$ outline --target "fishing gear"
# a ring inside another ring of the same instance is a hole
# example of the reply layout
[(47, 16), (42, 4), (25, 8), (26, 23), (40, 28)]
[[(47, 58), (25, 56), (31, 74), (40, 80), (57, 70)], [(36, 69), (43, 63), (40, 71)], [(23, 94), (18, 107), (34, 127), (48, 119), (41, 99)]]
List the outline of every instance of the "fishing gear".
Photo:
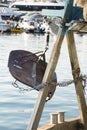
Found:
[[(47, 38), (47, 46), (46, 46), (44, 51), (40, 51), (35, 53), (29, 52), (31, 51), (19, 50), (14, 50), (10, 52), (8, 63), (9, 70), (11, 74), (15, 79), (32, 88), (38, 91), (44, 87), (42, 86), (46, 86), (42, 82), (44, 75), (47, 65), (46, 58), (45, 59), (45, 54), (48, 49), (48, 44), (49, 40)], [(50, 89), (48, 93), (48, 97), (50, 97), (47, 99), (50, 99), (53, 95), (56, 88), (57, 79), (56, 74), (55, 72), (52, 79), (53, 84), (50, 84)]]

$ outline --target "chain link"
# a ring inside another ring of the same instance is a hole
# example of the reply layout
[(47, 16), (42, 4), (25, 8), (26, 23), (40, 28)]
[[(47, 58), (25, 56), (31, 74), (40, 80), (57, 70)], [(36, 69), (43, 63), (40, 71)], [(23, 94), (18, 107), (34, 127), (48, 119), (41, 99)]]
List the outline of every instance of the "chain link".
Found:
[(81, 75), (81, 76), (75, 79), (61, 82), (57, 83), (57, 86), (61, 87), (65, 87), (71, 85), (72, 83), (76, 83), (77, 81), (81, 80), (83, 85), (83, 88), (85, 88), (87, 83), (87, 75)]
[(18, 88), (21, 92), (34, 90), (34, 88), (27, 87), (25, 88), (21, 87), (17, 84), (17, 80), (16, 79), (13, 83), (12, 81), (12, 85), (16, 88)]
[[(76, 83), (77, 81), (81, 80), (83, 85), (83, 89), (85, 89), (87, 82), (87, 75), (81, 75), (80, 77), (73, 80), (64, 81), (56, 83), (56, 86), (63, 87), (65, 87), (71, 85), (72, 83)], [(33, 88), (27, 87), (25, 88), (21, 87), (17, 84), (17, 80), (16, 80), (11, 84), (16, 88), (17, 88), (21, 91), (30, 91), (35, 89)], [(48, 82), (41, 84), (41, 87), (39, 84), (39, 87), (37, 86), (39, 90), (45, 86), (46, 85), (54, 85), (54, 83)]]

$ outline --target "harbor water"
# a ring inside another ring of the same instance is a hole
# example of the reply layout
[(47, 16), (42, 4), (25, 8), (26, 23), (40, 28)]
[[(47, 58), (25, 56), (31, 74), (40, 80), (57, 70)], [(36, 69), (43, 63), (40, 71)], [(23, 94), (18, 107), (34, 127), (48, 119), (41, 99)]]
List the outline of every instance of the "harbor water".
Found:
[[(14, 79), (11, 75), (8, 68), (8, 63), (9, 53), (13, 50), (27, 50), (33, 52), (44, 50), (46, 43), (46, 36), (47, 34), (42, 35), (34, 34), (29, 34), (24, 33), (20, 34), (0, 34), (0, 130), (26, 130), (28, 125), (37, 99), (38, 93), (39, 92), (34, 90), (30, 91), (24, 91), (14, 87), (12, 83)], [(57, 86), (57, 88), (54, 94), (54, 95), (50, 101), (46, 102), (41, 118), (39, 125), (39, 127), (49, 123), (50, 119), (50, 113), (58, 111), (65, 111), (65, 118), (68, 119), (66, 118), (78, 117), (79, 115), (78, 105), (75, 88), (74, 83), (70, 85), (65, 87), (61, 87)], [(71, 70), (70, 61), (68, 53), (67, 43), (65, 38), (62, 45), (60, 55), (57, 66), (55, 71), (57, 75), (57, 82), (72, 80), (72, 74)], [(75, 38), (76, 46), (81, 73), (84, 75), (87, 75), (87, 41), (86, 39), (87, 35), (80, 36), (75, 34)], [(49, 49), (46, 53), (46, 59), (48, 63), (49, 61), (50, 55), (56, 38), (52, 35), (50, 35)], [(21, 83), (19, 83), (20, 88), (21, 87), (25, 88), (28, 87)], [(86, 89), (85, 87), (85, 89), (85, 96), (87, 100)]]

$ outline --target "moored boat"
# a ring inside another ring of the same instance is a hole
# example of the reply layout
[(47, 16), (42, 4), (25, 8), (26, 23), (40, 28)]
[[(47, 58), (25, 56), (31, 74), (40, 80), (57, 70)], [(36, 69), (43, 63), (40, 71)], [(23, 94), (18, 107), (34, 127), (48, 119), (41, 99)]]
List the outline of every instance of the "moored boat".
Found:
[(13, 15), (13, 14), (12, 10), (7, 7), (0, 7), (0, 31), (3, 32), (9, 31), (11, 27), (10, 20), (10, 19)]
[(34, 21), (27, 21), (29, 22), (25, 22), (24, 25), (23, 27), (22, 25), (24, 32), (29, 33), (45, 33), (45, 28), (41, 26), (41, 22), (40, 25), (38, 22)]
[(1, 16), (0, 17), (0, 31), (3, 32), (9, 31), (11, 27), (9, 21), (7, 21), (3, 20)]
[(29, 14), (28, 16), (28, 14), (20, 18), (18, 25), (18, 26), (24, 30), (25, 32), (30, 33), (28, 32), (37, 33), (45, 33), (47, 29), (47, 23), (46, 25), (43, 21), (44, 18), (43, 15), (42, 15), (38, 13), (32, 13), (34, 14)]
[(11, 32), (14, 33), (22, 33), (23, 32), (22, 28), (18, 28), (14, 27), (15, 28), (11, 28)]
[(14, 2), (9, 6), (12, 8), (16, 8), (20, 10), (18, 11), (42, 11), (42, 9), (48, 9), (59, 10), (64, 8), (65, 3), (63, 2), (54, 3), (48, 2), (32, 2), (22, 1), (16, 2), (18, 1)]

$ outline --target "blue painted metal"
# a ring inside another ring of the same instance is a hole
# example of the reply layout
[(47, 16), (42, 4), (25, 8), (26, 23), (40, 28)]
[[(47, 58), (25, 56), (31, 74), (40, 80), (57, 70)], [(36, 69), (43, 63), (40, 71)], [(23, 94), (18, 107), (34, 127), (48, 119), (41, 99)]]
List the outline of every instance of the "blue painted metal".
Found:
[(76, 20), (83, 19), (83, 9), (79, 7), (75, 6), (73, 6), (73, 0), (66, 0), (65, 8), (64, 9), (64, 13), (65, 11), (63, 18), (65, 23), (71, 22), (72, 20)]
[[(57, 17), (58, 16), (63, 18), (64, 14), (64, 9), (60, 10), (55, 10), (43, 9), (42, 12), (43, 15), (51, 17)], [(79, 7), (74, 7), (76, 6), (72, 7), (72, 12), (71, 10), (69, 11), (73, 14), (71, 14), (71, 18), (72, 20), (76, 20), (83, 19), (83, 9)]]
[(70, 22), (72, 19), (72, 14), (73, 4), (73, 0), (66, 0), (64, 11), (63, 22), (66, 23)]
[(72, 14), (72, 18), (70, 19), (75, 20), (84, 19), (83, 16), (83, 9), (79, 7), (73, 7), (72, 11), (73, 9)]
[(71, 20), (76, 20), (83, 19), (83, 9), (79, 7), (75, 6), (73, 6), (73, 0), (67, 0), (65, 5), (64, 9), (60, 10), (50, 10), (46, 9), (42, 10), (42, 14), (44, 15), (51, 16), (58, 16), (63, 18), (65, 24), (66, 23), (73, 21)]

